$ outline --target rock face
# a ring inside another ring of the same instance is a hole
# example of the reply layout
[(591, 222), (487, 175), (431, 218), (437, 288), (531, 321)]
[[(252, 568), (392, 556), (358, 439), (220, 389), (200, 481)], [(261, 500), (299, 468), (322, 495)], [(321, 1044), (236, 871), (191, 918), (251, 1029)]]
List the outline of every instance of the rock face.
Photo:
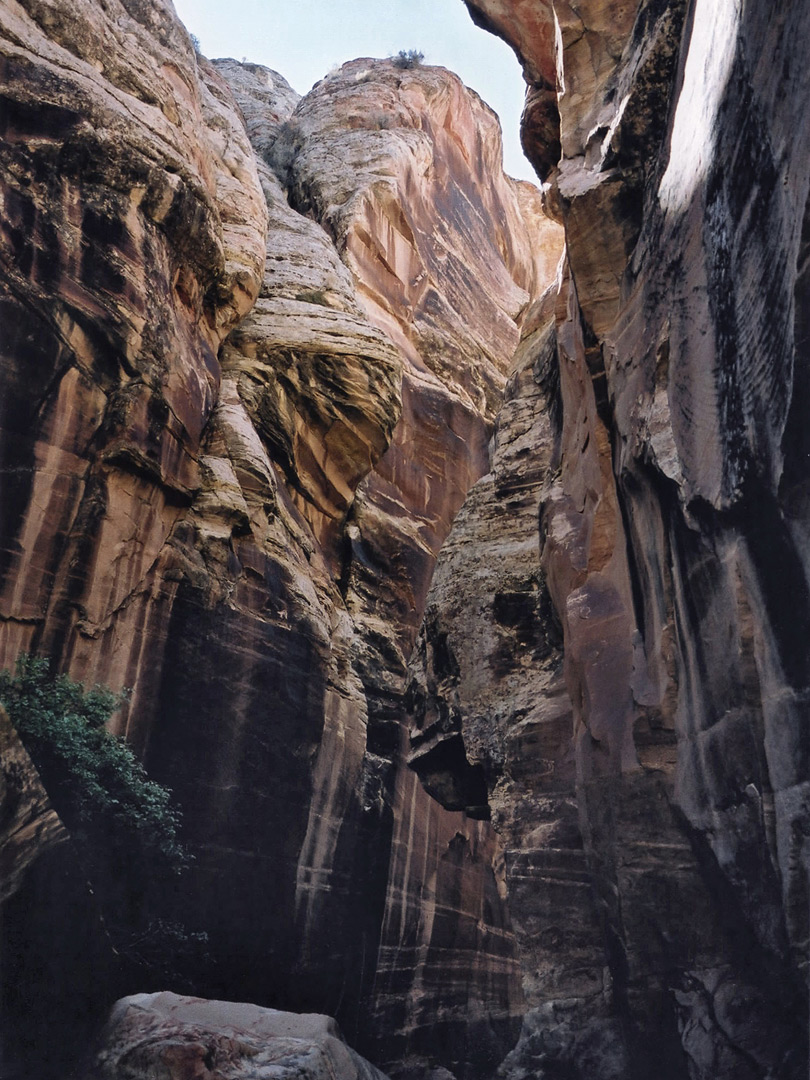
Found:
[(355, 61), (299, 101), (281, 77), (260, 67), (198, 58), (167, 0), (116, 0), (103, 6), (27, 2), (0, 7), (2, 82), (0, 281), (4, 318), (0, 437), (4, 499), (0, 553), (0, 665), (9, 666), (21, 650), (44, 653), (71, 676), (133, 689), (115, 722), (155, 777), (174, 789), (196, 859), (190, 882), (175, 898), (177, 919), (208, 934), (208, 947), (182, 973), (200, 993), (336, 1014), (353, 1042), (381, 1061), (436, 1061), (471, 1076), (493, 1068), (513, 1042), (524, 1006), (496, 839), (477, 796), (448, 812), (431, 799), (404, 763), (406, 668), (436, 556), (471, 483), (488, 470), (487, 445), (523, 314), (550, 277), (561, 253), (560, 229), (543, 217), (537, 190), (502, 176), (498, 122), (478, 98), (442, 69), (398, 70), (391, 62)]
[[(559, 255), (559, 232), (540, 212), (536, 191), (503, 178), (497, 165), (501, 147), (494, 117), (455, 80), (440, 70), (406, 71), (360, 59), (317, 86), (297, 110), (271, 155), (287, 181), (294, 206), (323, 220), (352, 271), (369, 317), (397, 343), (403, 358), (402, 415), (386, 454), (357, 491), (346, 530), (342, 585), (357, 633), (358, 669), (367, 699), (367, 753), (363, 767), (364, 822), (356, 835), (372, 838), (364, 853), (350, 832), (337, 847), (350, 846), (354, 882), (373, 880), (382, 870), (368, 855), (391, 846), (382, 923), (364, 926), (358, 968), (372, 986), (377, 1030), (397, 1035), (399, 1055), (430, 1054), (438, 1032), (448, 1051), (445, 1062), (462, 1069), (466, 1058), (481, 1070), (494, 1064), (520, 1007), (517, 974), (490, 829), (457, 815), (440, 815), (401, 760), (405, 672), (437, 552), (471, 482), (487, 469), (487, 440), (517, 336), (514, 320), (528, 301), (527, 291), (550, 279)], [(331, 901), (312, 874), (311, 911)], [(331, 944), (319, 940), (312, 956), (328, 957)], [(474, 987), (480, 982), (490, 987), (483, 996)], [(486, 284), (483, 297), (470, 283)]]
[[(523, 144), (547, 185), (542, 193), (502, 176), (495, 117), (447, 71), (354, 60), (299, 100), (280, 75), (255, 65), (198, 58), (167, 0), (25, 1), (0, 5), (0, 304), (3, 326), (0, 402), (0, 665), (36, 650), (76, 677), (133, 689), (116, 722), (156, 778), (174, 787), (196, 859), (191, 885), (174, 898), (178, 918), (209, 941), (182, 973), (200, 993), (337, 1015), (353, 1046), (409, 1075), (437, 1064), (465, 1076), (543, 1077), (789, 1080), (807, 1075), (810, 524), (805, 416), (808, 406), (808, 12), (798, 3), (775, 12), (734, 0), (467, 0), (474, 19), (512, 44), (528, 78)], [(36, 1055), (48, 1017), (71, 1003), (76, 1017), (102, 1004), (88, 974), (104, 949), (69, 846), (11, 732), (3, 735), (2, 908), (4, 1071), (55, 1077), (61, 1064)], [(158, 1041), (145, 1069), (199, 1076), (278, 1067), (222, 1017), (222, 1003), (186, 1004), (193, 1037)], [(329, 1051), (295, 1048), (284, 1067), (322, 1069), (367, 1067), (331, 1041)], [(143, 1002), (115, 1014), (126, 1029)], [(49, 995), (32, 1015), (38, 981)]]
[(188, 1080), (199, 1077), (208, 1080), (354, 1080), (385, 1080), (385, 1076), (346, 1045), (334, 1021), (323, 1015), (286, 1013), (242, 1003), (204, 1000), (165, 993), (132, 995), (117, 1002), (107, 1021), (91, 1063), (83, 1071), (83, 1080), (116, 1080), (125, 1075), (132, 1080)]
[[(2, 630), (6, 658), (23, 649), (42, 646), (72, 653), (77, 672), (123, 685), (136, 683), (139, 644), (113, 658), (100, 642), (116, 619), (129, 618), (132, 637), (144, 644), (145, 597), (168, 536), (200, 485), (200, 441), (218, 394), (218, 345), (256, 298), (261, 278), (267, 215), (251, 150), (230, 97), (212, 72), (198, 74), (194, 51), (168, 5), (118, 2), (107, 9), (34, 3), (2, 7), (3, 59), (3, 321), (14, 330), (4, 336), (2, 557), (3, 561)], [(148, 507), (130, 558), (128, 545), (143, 507)]]
[(529, 1009), (520, 1043), (503, 1067), (507, 1076), (805, 1077), (807, 1070), (808, 769), (804, 747), (808, 696), (807, 453), (799, 417), (807, 402), (805, 214), (810, 176), (806, 130), (797, 119), (809, 102), (801, 59), (810, 35), (810, 16), (797, 6), (774, 23), (751, 5), (729, 3), (545, 4), (469, 0), (474, 16), (519, 51), (529, 84), (523, 131), (530, 156), (550, 182), (546, 200), (565, 227), (567, 266), (554, 293), (527, 319), (517, 372), (498, 424), (492, 474), (475, 486), (446, 544), (435, 575), (413, 668), (413, 764), (447, 806), (475, 768), (485, 775), (493, 820), (506, 846), (506, 879)]
[(6, 901), (21, 888), (26, 874), (37, 857), (64, 840), (66, 835), (58, 817), (50, 805), (37, 773), (4, 710), (0, 708), (0, 761), (2, 767), (0, 795), (2, 830), (0, 834), (0, 902)]

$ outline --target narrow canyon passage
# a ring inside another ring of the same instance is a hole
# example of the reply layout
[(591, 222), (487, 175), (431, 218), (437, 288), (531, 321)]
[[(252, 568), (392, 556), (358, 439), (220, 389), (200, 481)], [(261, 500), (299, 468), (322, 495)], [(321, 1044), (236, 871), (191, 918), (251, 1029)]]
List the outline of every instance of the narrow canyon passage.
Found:
[(229, 1080), (255, 1075), (411, 1080), (790, 1080), (807, 1075), (808, 586), (805, 314), (809, 14), (793, 3), (775, 16), (741, 0), (464, 0), (475, 22), (513, 47), (528, 85), (521, 137), (543, 189), (503, 174), (498, 117), (452, 73), (409, 56), (346, 62), (300, 99), (280, 73), (250, 62), (201, 57), (168, 0), (0, 0), (0, 379), (0, 670), (30, 652), (78, 681), (129, 690), (110, 722), (180, 809), (190, 861), (170, 887), (144, 886), (148, 948), (133, 949), (128, 905), (89, 874), (82, 830), (59, 818), (17, 733), (10, 698), (1, 717), (0, 1076), (47, 1080), (75, 1067), (114, 1000), (127, 994), (75, 1076)]

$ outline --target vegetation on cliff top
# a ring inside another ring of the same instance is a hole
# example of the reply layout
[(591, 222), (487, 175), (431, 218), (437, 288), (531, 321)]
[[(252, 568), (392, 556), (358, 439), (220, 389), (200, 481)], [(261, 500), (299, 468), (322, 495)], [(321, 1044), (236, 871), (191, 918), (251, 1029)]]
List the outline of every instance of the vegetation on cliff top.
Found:
[(418, 50), (400, 50), (392, 59), (395, 67), (402, 69), (410, 69), (420, 66), (424, 60), (424, 53)]

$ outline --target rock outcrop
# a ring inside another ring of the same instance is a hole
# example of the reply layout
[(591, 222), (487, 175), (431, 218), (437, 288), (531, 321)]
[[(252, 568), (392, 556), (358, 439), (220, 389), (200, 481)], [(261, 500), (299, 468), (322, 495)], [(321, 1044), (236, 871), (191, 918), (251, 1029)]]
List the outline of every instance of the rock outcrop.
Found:
[(208, 946), (181, 973), (200, 993), (336, 1014), (353, 1042), (380, 1061), (437, 1062), (472, 1075), (494, 1067), (515, 1039), (523, 995), (496, 840), (475, 799), (449, 812), (433, 802), (404, 762), (406, 667), (437, 553), (471, 484), (489, 468), (487, 446), (523, 314), (558, 262), (561, 230), (544, 218), (537, 190), (502, 176), (498, 122), (480, 99), (442, 69), (399, 70), (391, 61), (354, 61), (299, 101), (281, 77), (261, 67), (199, 58), (167, 0), (117, 0), (101, 5), (3, 4), (0, 172), (4, 212), (0, 239), (4, 324), (0, 433), (4, 498), (0, 560), (0, 664), (35, 650), (75, 677), (132, 689), (115, 722), (154, 776), (174, 789), (196, 862), (174, 904), (179, 921), (208, 935)]
[(2, 830), (0, 836), (0, 903), (5, 902), (22, 887), (26, 876), (37, 858), (66, 839), (66, 834), (58, 817), (51, 806), (32, 763), (4, 710), (0, 707), (0, 797)]
[(150, 1080), (158, 1075), (168, 1080), (188, 1080), (192, 1077), (220, 1080), (385, 1080), (384, 1075), (347, 1046), (335, 1022), (324, 1015), (281, 1012), (244, 1003), (205, 1000), (164, 993), (132, 995), (115, 1003), (91, 1059), (82, 1071), (82, 1080), (118, 1080), (124, 1074), (132, 1080)]
[[(5, 658), (30, 647), (67, 652), (78, 675), (104, 678), (117, 685), (136, 685), (140, 647), (145, 644), (146, 593), (169, 534), (199, 486), (201, 437), (217, 397), (219, 376), (216, 355), (221, 341), (255, 301), (261, 279), (267, 214), (253, 155), (232, 100), (212, 71), (199, 71), (194, 50), (169, 6), (158, 3), (115, 3), (108, 8), (34, 3), (3, 5), (2, 296), (4, 326), (2, 416), (4, 485), (2, 631)], [(113, 622), (129, 619), (131, 643), (113, 659), (103, 641)]]
[(519, 1046), (503, 1066), (507, 1076), (804, 1077), (807, 1070), (808, 771), (804, 748), (808, 696), (806, 447), (798, 417), (806, 407), (805, 214), (810, 176), (806, 130), (799, 119), (809, 100), (802, 58), (810, 33), (809, 14), (795, 6), (776, 20), (741, 3), (537, 4), (468, 0), (475, 19), (503, 36), (519, 52), (529, 84), (523, 132), (529, 155), (549, 183), (545, 199), (565, 227), (567, 266), (555, 292), (526, 326), (520, 369), (498, 424), (492, 475), (475, 486), (440, 559), (413, 668), (413, 764), (448, 806), (473, 768), (485, 775), (494, 821), (506, 845), (506, 878), (529, 1008)]

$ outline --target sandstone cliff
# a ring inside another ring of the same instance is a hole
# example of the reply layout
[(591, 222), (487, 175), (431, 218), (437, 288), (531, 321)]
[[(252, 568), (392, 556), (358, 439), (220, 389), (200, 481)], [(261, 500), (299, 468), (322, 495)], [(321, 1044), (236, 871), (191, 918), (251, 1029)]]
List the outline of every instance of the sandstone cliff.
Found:
[[(208, 950), (185, 965), (183, 980), (208, 995), (338, 1014), (351, 1041), (382, 1062), (436, 1061), (478, 1074), (495, 1066), (514, 1040), (523, 995), (494, 834), (477, 791), (448, 812), (431, 799), (406, 764), (406, 661), (416, 635), (435, 558), (470, 485), (489, 468), (487, 445), (525, 310), (555, 272), (561, 231), (543, 217), (537, 190), (502, 176), (498, 122), (479, 99), (443, 69), (400, 70), (388, 61), (354, 61), (299, 100), (280, 76), (263, 68), (198, 57), (167, 0), (116, 0), (104, 6), (26, 2), (1, 5), (3, 65), (0, 176), (4, 209), (0, 250), (5, 325), (0, 426), (3, 492), (0, 664), (35, 650), (75, 677), (133, 689), (116, 722), (156, 778), (173, 787), (197, 863), (173, 905), (186, 927), (208, 933)], [(8, 933), (28, 933), (16, 907), (3, 910)]]
[[(300, 98), (267, 68), (198, 57), (167, 0), (0, 2), (0, 350), (0, 666), (34, 650), (75, 676), (133, 690), (115, 725), (181, 803), (196, 866), (168, 905), (209, 943), (180, 972), (197, 994), (337, 1015), (352, 1045), (406, 1076), (441, 1065), (471, 1076), (540, 1077), (790, 1080), (807, 1072), (809, 545), (807, 471), (807, 51), (810, 17), (798, 3), (773, 12), (734, 0), (465, 0), (474, 19), (515, 48), (528, 83), (522, 138), (544, 192), (502, 176), (497, 121), (449, 72), (357, 59)], [(3, 733), (0, 1065), (40, 1078), (63, 1068), (43, 1047), (54, 1015), (72, 1032), (125, 986), (66, 837), (12, 732)], [(190, 1068), (223, 1046), (225, 1073), (250, 1067), (223, 1018), (191, 1035)]]
[(800, 416), (806, 408), (805, 213), (810, 177), (806, 126), (808, 13), (796, 4), (774, 18), (752, 5), (733, 3), (521, 3), (468, 0), (473, 17), (516, 48), (529, 84), (522, 137), (566, 233), (566, 271), (525, 327), (518, 368), (498, 423), (492, 472), (472, 490), (438, 565), (413, 668), (413, 764), (445, 803), (472, 766), (485, 773), (494, 822), (506, 845), (506, 878), (529, 1008), (520, 1044), (504, 1066), (506, 1075), (708, 1078), (806, 1076), (808, 772), (805, 749), (808, 691), (807, 454)]

